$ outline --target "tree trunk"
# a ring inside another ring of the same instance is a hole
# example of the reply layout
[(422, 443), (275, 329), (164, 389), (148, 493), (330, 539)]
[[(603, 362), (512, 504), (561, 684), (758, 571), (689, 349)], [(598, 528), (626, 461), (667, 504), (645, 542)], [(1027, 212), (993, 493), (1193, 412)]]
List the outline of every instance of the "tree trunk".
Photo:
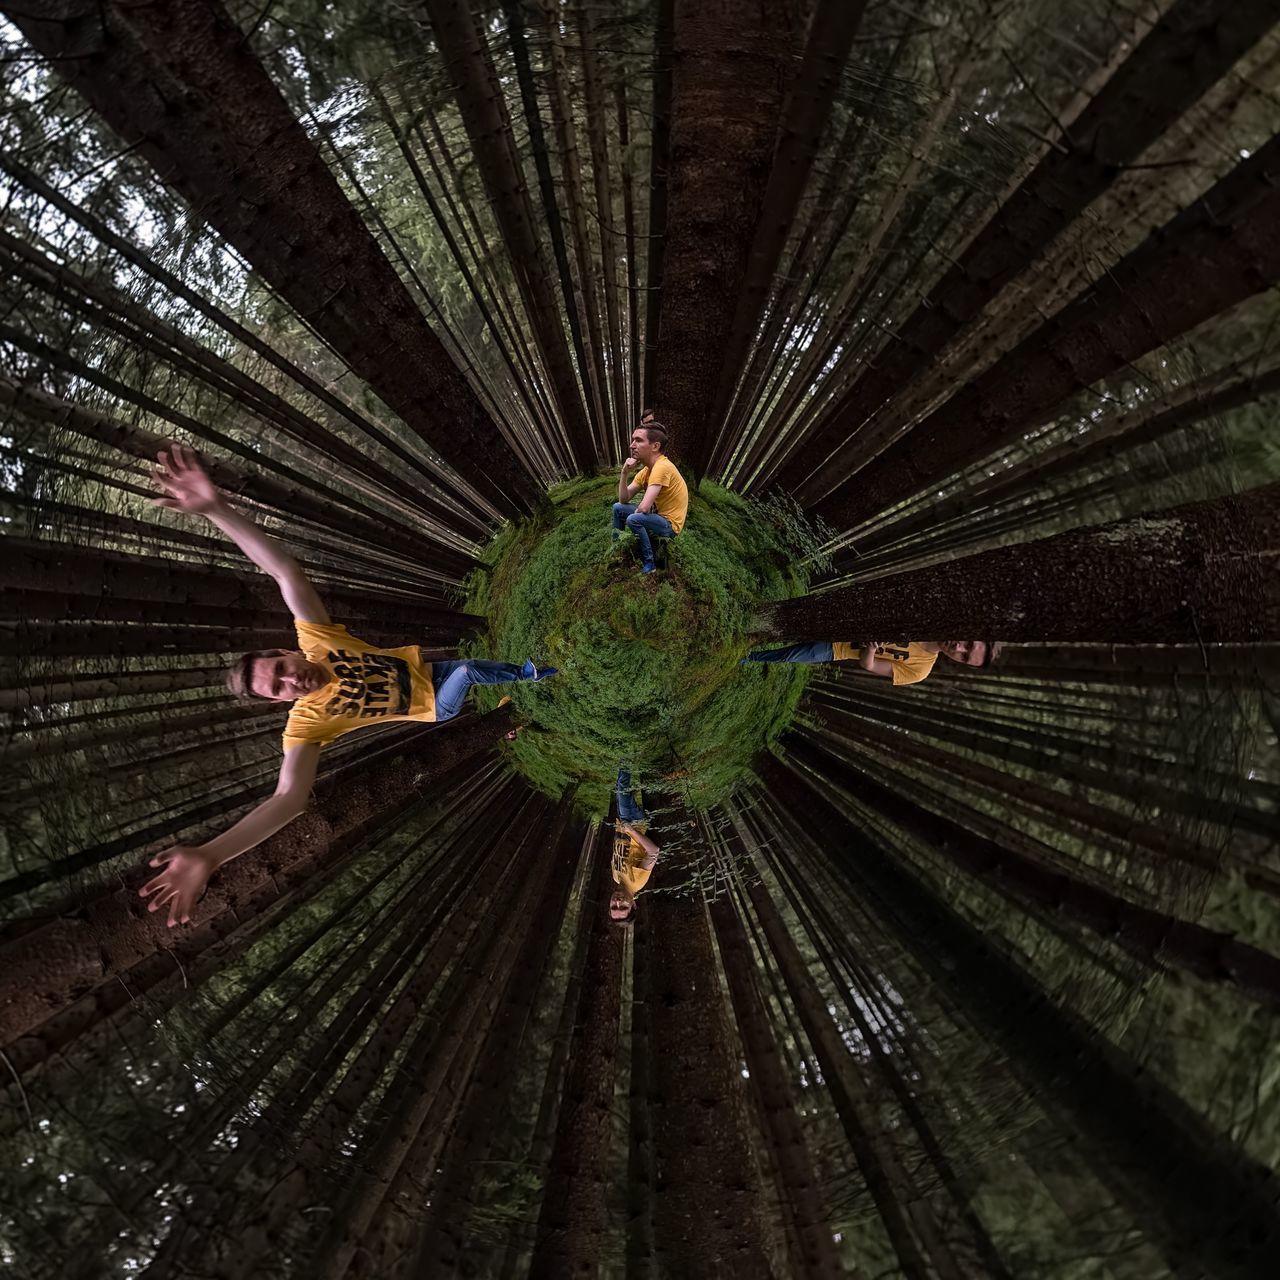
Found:
[(1102, 886), (1086, 881), (1057, 865), (1047, 865), (924, 808), (875, 780), (856, 760), (836, 758), (828, 746), (793, 734), (784, 740), (787, 754), (850, 794), (968, 874), (1033, 912), (1059, 916), (1132, 953), (1153, 969), (1174, 967), (1206, 982), (1225, 985), (1262, 1004), (1280, 1010), (1280, 958), (1226, 934), (1132, 902)]
[[(1039, 164), (988, 222), (852, 387), (831, 409), (817, 442), (830, 448), (851, 437), (882, 404), (931, 365), (942, 348), (1104, 192), (1276, 23), (1276, 10), (1269, 0), (1177, 0), (1069, 127), (1061, 145), (1050, 148)], [(816, 456), (796, 459), (779, 474), (778, 485), (788, 491), (809, 493), (819, 482), (804, 483)], [(853, 461), (853, 454), (841, 454), (846, 471)], [(858, 436), (858, 449), (870, 447), (865, 436)]]
[(646, 265), (643, 392), (643, 406), (652, 409), (658, 405), (658, 352), (661, 306), (665, 275), (671, 156), (670, 147), (675, 39), (674, 35), (676, 0), (656, 0), (650, 143), (650, 162)]
[(164, 925), (164, 913), (148, 913), (137, 896), (137, 887), (153, 873), (143, 866), (126, 877), (123, 888), (85, 905), (78, 917), (46, 923), (4, 946), (0, 973), (0, 1047), (36, 1031), (40, 1024), (88, 991), (105, 994), (121, 987), (116, 977), (162, 950), (173, 948), (179, 957), (189, 957), (236, 924), (313, 874), (328, 856), (330, 843), (377, 813), (490, 747), (511, 723), (510, 711), (504, 708), (461, 724), (429, 729), (405, 752), (400, 764), (386, 766), (359, 788), (348, 785), (317, 798), (310, 811), (247, 855), (227, 865), (214, 877), (199, 907), (196, 924), (176, 935)]
[(240, 31), (214, 0), (183, 0), (161, 7), (112, 4), (103, 7), (89, 0), (66, 0), (37, 17), (17, 5), (5, 9), (24, 34), (105, 120), (205, 217), (417, 435), (439, 453), (475, 491), (504, 514), (519, 514), (531, 506), (529, 476), (516, 466), (504, 439), (419, 311), (355, 209), (351, 206)]
[[(1276, 1218), (1276, 1176), (1212, 1130), (1186, 1103), (1072, 1012), (1047, 999), (1042, 989), (918, 877), (873, 844), (865, 844), (856, 859), (843, 859), (839, 868), (943, 991), (998, 1043), (1048, 1107), (1092, 1150), (1091, 1165), (1124, 1199), (1176, 1272), (1186, 1265), (1223, 1280), (1262, 1280), (1280, 1270), (1280, 1221)], [(843, 819), (819, 790), (771, 755), (757, 760), (757, 773), (819, 857), (841, 847)]]
[(995, 550), (767, 606), (762, 613), (759, 631), (769, 637), (822, 640), (896, 634), (916, 637), (981, 636), (1013, 641), (1131, 644), (1255, 643), (1280, 640), (1280, 580), (1270, 563), (1280, 535), (1280, 483), (1244, 494), (1206, 501)]
[(579, 469), (591, 469), (597, 460), (580, 390), (565, 341), (561, 318), (545, 263), (518, 157), (514, 154), (503, 96), (482, 34), (465, 0), (424, 0), (432, 26), (455, 90), (456, 98), (495, 217), (502, 232), (536, 343), (555, 392), (561, 421), (567, 432), (572, 463)]
[(732, 898), (722, 893), (709, 906), (722, 959), (722, 965), (743, 1043), (752, 1089), (756, 1092), (770, 1142), (791, 1248), (792, 1273), (813, 1280), (840, 1280), (844, 1273), (833, 1239), (831, 1219), (806, 1141), (803, 1124), (796, 1113), (796, 1097), (780, 1049), (778, 1036), (757, 987), (756, 963)]
[(746, 8), (732, 0), (676, 0), (670, 191), (657, 351), (652, 351), (660, 416), (673, 433), (671, 449), (699, 478), (706, 470), (718, 424), (713, 421), (722, 367), (722, 337), (733, 322), (772, 162), (791, 37), (790, 16), (782, 0), (763, 0)]
[(546, 1182), (528, 1280), (558, 1280), (562, 1277), (596, 1277), (607, 1256), (608, 1232), (607, 1198), (611, 1151), (612, 1114), (621, 1007), (624, 930), (608, 917), (608, 902), (611, 893), (610, 860), (614, 835), (611, 824), (601, 824), (592, 854), (595, 865), (580, 927), (591, 934), (554, 1144), (546, 1170)]
[(657, 1182), (654, 1192), (655, 1241), (661, 1273), (672, 1280), (761, 1280), (772, 1275), (763, 1243), (753, 1161), (748, 1143), (745, 1103), (705, 909), (682, 855), (667, 852), (662, 888), (640, 904), (637, 927), (651, 932), (653, 970), (648, 1005), (652, 1036), (650, 1048), (653, 1088), (651, 1099)]
[(1114, 266), (1094, 285), (986, 371), (868, 462), (858, 473), (857, 483), (848, 483), (853, 458), (841, 446), (804, 487), (807, 507), (837, 529), (850, 529), (977, 462), (1043, 420), (1067, 398), (1280, 281), (1280, 238), (1272, 233), (1280, 217), (1280, 135), (1238, 165), (1212, 189)]

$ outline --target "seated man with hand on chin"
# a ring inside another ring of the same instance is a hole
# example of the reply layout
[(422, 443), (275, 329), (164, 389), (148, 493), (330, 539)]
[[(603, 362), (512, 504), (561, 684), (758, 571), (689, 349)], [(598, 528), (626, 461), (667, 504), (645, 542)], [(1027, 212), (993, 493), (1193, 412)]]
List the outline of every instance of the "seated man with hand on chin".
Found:
[[(623, 463), (618, 482), (618, 500), (613, 507), (613, 538), (615, 542), (624, 526), (636, 535), (642, 554), (642, 573), (653, 573), (656, 567), (651, 535), (669, 538), (679, 534), (685, 523), (689, 500), (687, 485), (677, 468), (666, 455), (668, 436), (662, 424), (647, 417), (632, 433), (630, 444), (631, 454)], [(639, 463), (642, 467), (630, 484), (627, 480), (627, 473)], [(638, 505), (629, 501), (643, 488), (644, 494)]]

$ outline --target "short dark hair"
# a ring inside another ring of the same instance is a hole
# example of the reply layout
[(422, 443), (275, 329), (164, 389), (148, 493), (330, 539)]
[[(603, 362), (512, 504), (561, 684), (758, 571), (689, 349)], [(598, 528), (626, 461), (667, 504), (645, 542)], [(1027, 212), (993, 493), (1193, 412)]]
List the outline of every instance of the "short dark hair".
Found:
[(986, 669), (991, 667), (998, 661), (1003, 649), (1002, 642), (984, 641), (986, 648), (984, 659), (978, 669)]
[(668, 441), (668, 433), (665, 425), (655, 420), (642, 421), (639, 428), (646, 432), (647, 440), (651, 443), (657, 443), (665, 453)]
[(259, 659), (283, 656), (291, 651), (277, 648), (246, 653), (237, 658), (227, 671), (225, 677), (225, 684), (230, 694), (240, 703), (251, 703), (256, 700), (263, 700), (263, 696), (254, 692), (251, 685), (253, 664)]

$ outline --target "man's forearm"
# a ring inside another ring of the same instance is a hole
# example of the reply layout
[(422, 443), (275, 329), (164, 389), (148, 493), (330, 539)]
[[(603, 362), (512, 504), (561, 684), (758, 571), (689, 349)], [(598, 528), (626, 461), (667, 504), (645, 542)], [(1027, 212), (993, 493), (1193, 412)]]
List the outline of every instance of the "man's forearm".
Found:
[(627, 468), (625, 462), (620, 470), (617, 493), (619, 502), (627, 502), (629, 495), (628, 493)]
[(209, 520), (234, 542), (251, 561), (266, 573), (277, 578), (288, 569), (297, 569), (297, 563), (289, 550), (224, 501), (218, 507), (206, 512)]
[(291, 796), (276, 794), (253, 809), (225, 832), (200, 847), (210, 858), (220, 865), (253, 848), (280, 830), (300, 814), (305, 806)]

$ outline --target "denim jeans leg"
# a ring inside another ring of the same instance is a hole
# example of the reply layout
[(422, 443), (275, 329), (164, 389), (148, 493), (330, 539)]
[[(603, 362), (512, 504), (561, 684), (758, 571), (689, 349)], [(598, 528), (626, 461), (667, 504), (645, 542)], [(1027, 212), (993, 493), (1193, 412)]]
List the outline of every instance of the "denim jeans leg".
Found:
[(613, 529), (613, 540), (616, 541), (624, 526), (626, 519), (636, 511), (636, 504), (618, 502), (613, 505), (612, 525)]
[(657, 514), (634, 512), (626, 517), (626, 527), (635, 534), (639, 542), (644, 562), (651, 565), (654, 558), (650, 534), (666, 537), (673, 536), (673, 527), (667, 518)]
[(616, 796), (618, 817), (620, 821), (633, 824), (645, 821), (647, 816), (644, 810), (637, 801), (632, 786), (629, 771), (624, 767), (620, 767), (616, 785)]
[(747, 655), (742, 662), (776, 662), (814, 664), (833, 661), (833, 643), (829, 641), (821, 641), (780, 647), (775, 649), (755, 651)]
[(522, 668), (518, 664), (469, 659), (440, 661), (432, 663), (432, 681), (436, 697), (436, 721), (441, 722), (454, 718), (462, 709), (468, 689), (474, 684), (496, 684), (523, 680)]

